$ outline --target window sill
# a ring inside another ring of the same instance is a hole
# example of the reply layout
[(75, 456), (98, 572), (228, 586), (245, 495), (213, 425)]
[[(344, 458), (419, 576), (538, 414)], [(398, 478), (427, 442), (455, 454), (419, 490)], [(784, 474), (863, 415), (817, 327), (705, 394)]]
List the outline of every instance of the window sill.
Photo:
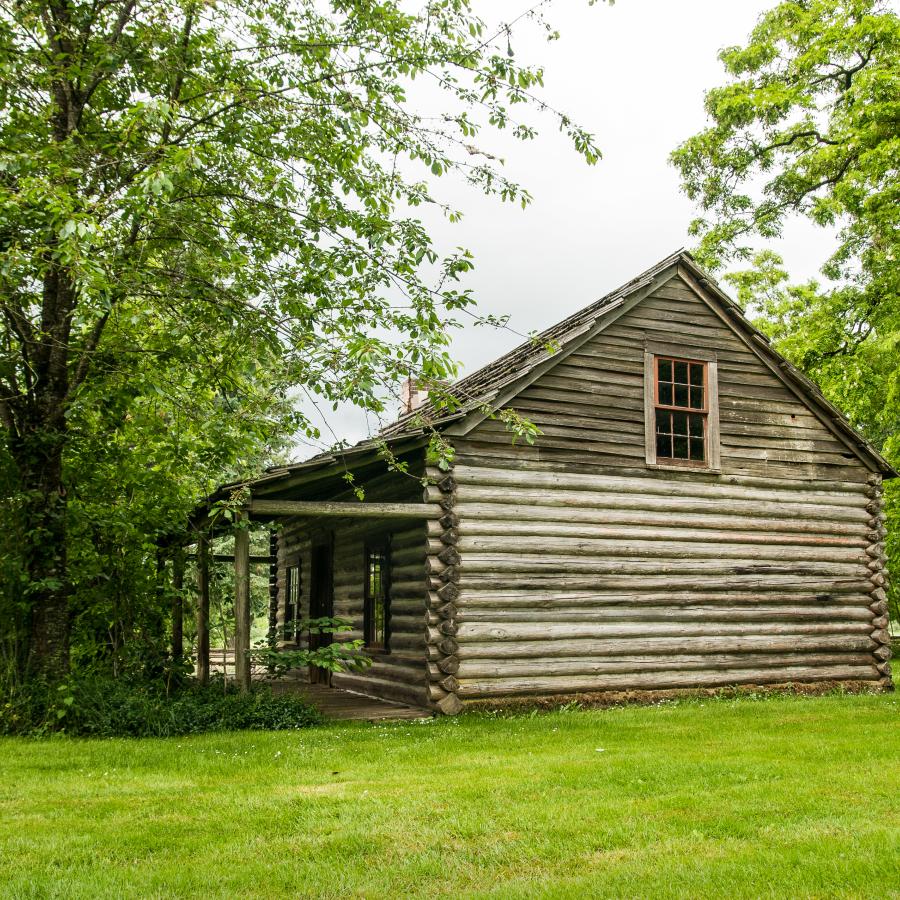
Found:
[(706, 465), (698, 465), (670, 463), (646, 463), (647, 469), (657, 470), (679, 472), (695, 472), (713, 474), (721, 474), (721, 467), (713, 467)]

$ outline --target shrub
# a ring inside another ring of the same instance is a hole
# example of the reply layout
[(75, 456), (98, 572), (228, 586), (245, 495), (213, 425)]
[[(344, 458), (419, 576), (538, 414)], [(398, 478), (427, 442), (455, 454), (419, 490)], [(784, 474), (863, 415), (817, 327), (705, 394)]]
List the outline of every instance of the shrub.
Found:
[(241, 693), (232, 685), (224, 685), (220, 679), (207, 687), (191, 684), (169, 694), (158, 685), (97, 677), (78, 677), (53, 687), (43, 684), (34, 684), (8, 692), (0, 707), (0, 734), (39, 735), (61, 732), (74, 736), (98, 736), (161, 737), (230, 730), (280, 730), (307, 727), (322, 723), (322, 715), (301, 696), (292, 694), (275, 695), (267, 686), (256, 686), (248, 693)]

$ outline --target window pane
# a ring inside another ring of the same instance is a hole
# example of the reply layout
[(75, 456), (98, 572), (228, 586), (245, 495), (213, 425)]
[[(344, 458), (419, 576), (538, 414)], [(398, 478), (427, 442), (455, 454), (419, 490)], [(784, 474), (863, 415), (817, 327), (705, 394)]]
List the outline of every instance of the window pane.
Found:
[(672, 412), (672, 430), (677, 435), (688, 435), (688, 414), (683, 412)]
[(671, 458), (672, 454), (672, 440), (671, 435), (667, 434), (658, 433), (656, 438), (657, 458), (666, 459)]
[(660, 382), (659, 387), (659, 393), (658, 402), (663, 405), (672, 405), (673, 401), (673, 390), (672, 383)]
[(704, 406), (704, 389), (701, 387), (692, 387), (690, 390), (690, 407), (696, 409), (702, 409)]
[(658, 362), (659, 381), (672, 381), (672, 364), (671, 360), (661, 359)]
[(657, 410), (656, 415), (656, 431), (659, 433), (671, 433), (672, 429), (671, 422), (672, 413), (665, 410)]
[(704, 437), (692, 437), (690, 440), (690, 459), (694, 461), (702, 461), (705, 459), (704, 444)]
[(702, 437), (704, 429), (703, 417), (696, 414), (691, 414), (688, 416), (689, 424), (689, 432), (691, 436), (697, 436)]
[(673, 458), (680, 459), (688, 459), (688, 437), (676, 435), (673, 440)]
[(674, 406), (688, 407), (688, 388), (686, 385), (676, 384), (674, 392)]
[(704, 366), (701, 364), (692, 364), (690, 367), (690, 385), (701, 386), (703, 385), (703, 374)]
[(688, 363), (679, 361), (674, 363), (674, 382), (682, 384), (688, 384)]

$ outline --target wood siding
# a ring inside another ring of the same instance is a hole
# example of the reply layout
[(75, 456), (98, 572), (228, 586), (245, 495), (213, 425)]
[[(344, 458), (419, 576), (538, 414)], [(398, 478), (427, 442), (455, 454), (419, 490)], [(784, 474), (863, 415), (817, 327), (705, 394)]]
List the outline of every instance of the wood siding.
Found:
[[(487, 421), (456, 441), (455, 494), (459, 553), (456, 625), (458, 696), (464, 699), (502, 695), (827, 680), (878, 680), (886, 674), (883, 633), (883, 517), (880, 512), (880, 482), (685, 283), (677, 276), (522, 391), (511, 405), (543, 430), (534, 447), (511, 443), (501, 424)], [(722, 473), (647, 468), (645, 461), (643, 345), (647, 340), (715, 352), (718, 363)], [(429, 522), (432, 542), (441, 526)]]
[[(849, 448), (835, 436), (699, 297), (677, 276), (522, 391), (510, 405), (539, 425), (543, 432), (535, 447), (518, 447), (516, 458), (548, 459), (582, 466), (644, 469), (644, 382), (643, 345), (645, 340), (683, 346), (688, 356), (692, 347), (715, 352), (718, 360), (719, 403), (722, 473), (807, 480), (865, 482), (868, 472)], [(508, 456), (510, 439), (501, 422), (486, 421), (468, 436), (467, 446), (481, 445), (487, 457)]]

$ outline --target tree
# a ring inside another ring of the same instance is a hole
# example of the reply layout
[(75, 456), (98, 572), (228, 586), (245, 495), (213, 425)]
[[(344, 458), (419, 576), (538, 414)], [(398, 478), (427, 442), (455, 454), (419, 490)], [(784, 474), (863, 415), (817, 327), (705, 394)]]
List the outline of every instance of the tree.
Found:
[[(537, 130), (510, 113), (530, 105), (552, 115), (588, 163), (599, 157), (591, 136), (539, 99), (543, 71), (517, 62), (507, 24), (490, 31), (465, 0), (428, 2), (416, 13), (398, 0), (290, 0), (217, 0), (20, 0), (0, 6), (0, 305), (0, 417), (14, 481), (10, 495), (21, 539), (30, 672), (52, 678), (66, 671), (71, 617), (70, 503), (78, 478), (75, 450), (125, 433), (156, 391), (174, 405), (185, 396), (168, 397), (173, 361), (185, 367), (198, 397), (240, 407), (254, 449), (286, 427), (286, 391), (295, 384), (331, 403), (348, 401), (379, 411), (381, 386), (413, 372), (441, 380), (455, 370), (447, 351), (447, 325), (473, 299), (456, 282), (472, 263), (465, 250), (440, 259), (414, 210), (434, 202), (428, 179), (453, 171), (484, 192), (527, 204), (528, 196), (477, 143), (484, 123), (531, 140)], [(417, 77), (441, 93), (444, 112), (426, 116), (409, 97)], [(228, 432), (240, 444), (239, 427)]]
[[(900, 184), (900, 16), (883, 0), (786, 0), (763, 15), (745, 46), (728, 48), (719, 55), (731, 80), (706, 94), (706, 109), (713, 123), (679, 147), (672, 155), (688, 196), (698, 202), (704, 214), (692, 224), (701, 260), (713, 268), (749, 259), (752, 268), (725, 276), (737, 287), (739, 297), (784, 354), (819, 382), (825, 394), (848, 414), (851, 421), (895, 463), (900, 463)], [(789, 216), (799, 215), (837, 233), (837, 247), (823, 263), (824, 283), (791, 284), (781, 258), (770, 249), (755, 252), (753, 242), (777, 237)], [(887, 490), (888, 517), (900, 527), (900, 504), (892, 483)], [(895, 528), (888, 547), (889, 566), (900, 571), (900, 545)], [(898, 594), (894, 588), (892, 602), (896, 613)]]

